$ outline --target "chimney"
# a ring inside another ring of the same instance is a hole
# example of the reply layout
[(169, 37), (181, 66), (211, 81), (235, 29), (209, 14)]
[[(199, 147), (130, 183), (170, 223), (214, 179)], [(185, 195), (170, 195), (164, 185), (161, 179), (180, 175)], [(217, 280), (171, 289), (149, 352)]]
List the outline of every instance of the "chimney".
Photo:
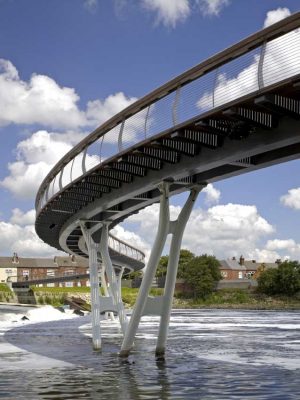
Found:
[(15, 263), (13, 264), (19, 263), (19, 258), (17, 253), (15, 251), (13, 254), (12, 263)]
[(239, 261), (239, 263), (241, 266), (245, 264), (244, 263), (245, 260), (241, 254)]

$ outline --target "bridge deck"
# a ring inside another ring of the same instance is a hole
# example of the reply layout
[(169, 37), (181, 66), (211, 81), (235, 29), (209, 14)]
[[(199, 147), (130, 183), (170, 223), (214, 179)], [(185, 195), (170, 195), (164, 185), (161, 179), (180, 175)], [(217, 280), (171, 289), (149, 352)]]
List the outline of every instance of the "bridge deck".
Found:
[[(204, 184), (263, 168), (278, 163), (298, 158), (300, 154), (300, 104), (299, 100), (300, 76), (300, 42), (299, 38), (300, 12), (248, 38), (178, 77), (137, 102), (104, 124), (78, 145), (59, 162), (45, 179), (38, 193), (36, 205), (37, 210), (36, 231), (43, 240), (56, 248), (83, 256), (87, 254), (78, 220), (84, 219), (94, 231), (95, 239), (100, 222), (110, 222), (112, 227), (139, 210), (159, 200), (158, 183), (166, 179), (172, 181), (170, 188), (171, 194), (179, 193), (196, 184)], [(102, 150), (96, 152), (98, 144)], [(91, 159), (97, 161), (91, 165)]]

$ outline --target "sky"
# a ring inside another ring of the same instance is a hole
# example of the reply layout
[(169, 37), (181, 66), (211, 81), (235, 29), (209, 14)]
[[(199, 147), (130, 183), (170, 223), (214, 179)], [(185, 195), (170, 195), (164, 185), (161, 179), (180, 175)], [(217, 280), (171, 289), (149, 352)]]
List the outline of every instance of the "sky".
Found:
[[(127, 106), (179, 74), (257, 31), (297, 11), (299, 7), (299, 0), (50, 0), (0, 0), (0, 133), (1, 137), (0, 158), (0, 255), (10, 256), (16, 251), (20, 257), (51, 257), (59, 253), (36, 237), (34, 226), (35, 214), (34, 205), (35, 197), (42, 180), (59, 159), (77, 143), (102, 123)], [(247, 259), (272, 262), (279, 258), (300, 259), (300, 192), (299, 159), (209, 185), (199, 196), (183, 238), (183, 246), (198, 255), (205, 253), (212, 254), (221, 259), (242, 255)], [(114, 233), (120, 238), (136, 245), (148, 255), (156, 233), (159, 205), (154, 205), (133, 216), (114, 229)], [(183, 194), (171, 198), (171, 213), (173, 220), (177, 216), (187, 195)]]

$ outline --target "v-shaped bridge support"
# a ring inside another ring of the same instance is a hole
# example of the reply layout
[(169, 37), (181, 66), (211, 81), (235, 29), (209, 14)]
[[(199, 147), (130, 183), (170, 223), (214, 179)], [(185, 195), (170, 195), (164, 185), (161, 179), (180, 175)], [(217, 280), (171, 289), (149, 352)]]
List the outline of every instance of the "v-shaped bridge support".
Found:
[[(200, 191), (204, 186), (199, 186), (193, 187), (187, 200), (176, 221), (170, 221), (169, 198), (169, 182), (163, 182), (159, 187), (161, 193), (160, 200), (160, 207), (158, 229), (157, 233), (146, 269), (133, 311), (122, 345), (120, 355), (127, 357), (133, 345), (134, 340), (142, 315), (160, 315), (160, 321), (158, 337), (156, 349), (156, 354), (160, 355), (164, 354), (170, 318), (173, 296), (175, 287), (178, 264), (182, 239), (185, 227), (191, 213), (194, 204)], [(153, 298), (149, 297), (149, 293), (151, 286), (168, 234), (172, 234), (169, 260), (167, 270), (166, 282), (163, 296)]]

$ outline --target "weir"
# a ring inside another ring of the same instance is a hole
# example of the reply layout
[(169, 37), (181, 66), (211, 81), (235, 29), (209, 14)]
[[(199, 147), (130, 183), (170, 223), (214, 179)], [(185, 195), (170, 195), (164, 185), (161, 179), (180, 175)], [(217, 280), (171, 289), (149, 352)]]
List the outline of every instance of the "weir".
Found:
[[(300, 158), (300, 13), (297, 13), (254, 34), (178, 76), (134, 103), (103, 124), (78, 144), (57, 163), (44, 180), (39, 189), (36, 200), (36, 230), (41, 239), (59, 250), (89, 258), (90, 272), (93, 277), (92, 297), (93, 343), (95, 349), (101, 348), (101, 337), (99, 315), (101, 304), (107, 303), (106, 310), (110, 312), (108, 304), (117, 311), (124, 338), (120, 355), (129, 355), (142, 316), (152, 314), (160, 316), (156, 353), (160, 355), (165, 352), (180, 246), (184, 229), (198, 194), (206, 184)], [(143, 268), (138, 251), (132, 246), (125, 251), (108, 252), (109, 231), (127, 218), (154, 203), (160, 203), (159, 219), (156, 236), (138, 296), (130, 319), (126, 316), (120, 290), (120, 279), (124, 269), (135, 271)], [(163, 297), (149, 298), (149, 290), (168, 234), (172, 236), (167, 276)], [(169, 197), (190, 190), (190, 195), (176, 221), (171, 221), (169, 214)], [(103, 266), (101, 277), (104, 287), (108, 286), (104, 297), (99, 295), (98, 269), (100, 259)]]

